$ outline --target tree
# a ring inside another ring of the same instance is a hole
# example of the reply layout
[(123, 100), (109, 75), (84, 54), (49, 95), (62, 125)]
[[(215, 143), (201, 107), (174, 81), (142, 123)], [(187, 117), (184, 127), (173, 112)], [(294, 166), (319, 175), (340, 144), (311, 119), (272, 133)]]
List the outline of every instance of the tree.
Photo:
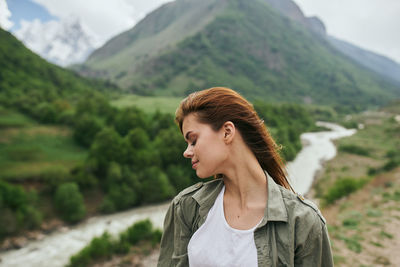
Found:
[(140, 193), (141, 198), (142, 202), (146, 203), (150, 203), (165, 200), (171, 197), (175, 194), (175, 190), (170, 183), (166, 175), (159, 168), (155, 167), (151, 167), (143, 170), (140, 174), (140, 179), (139, 180), (141, 184)]
[(191, 175), (187, 170), (187, 169), (177, 165), (170, 165), (167, 170), (167, 175), (171, 183), (177, 191), (180, 191), (187, 187), (191, 185), (192, 181), (191, 179)]
[(154, 148), (159, 152), (162, 163), (163, 169), (166, 169), (169, 165), (176, 164), (174, 165), (188, 166), (190, 165), (190, 161), (184, 158), (182, 154), (185, 149), (186, 149), (186, 145), (182, 136), (177, 127), (174, 126), (167, 129), (161, 130), (160, 132), (154, 141)]
[(115, 162), (119, 163), (123, 160), (121, 155), (122, 147), (122, 139), (118, 133), (112, 128), (106, 127), (97, 134), (91, 146), (89, 154), (89, 159), (95, 162), (94, 166), (95, 170), (95, 174), (99, 177), (106, 177), (108, 168), (110, 162)]
[(84, 115), (80, 117), (76, 117), (76, 122), (74, 130), (74, 139), (81, 145), (85, 147), (90, 147), (96, 134), (103, 128), (103, 125), (102, 121), (98, 118), (94, 116), (85, 114), (86, 115)]
[(146, 114), (144, 113), (140, 110), (134, 107), (124, 109), (118, 112), (114, 119), (114, 120), (113, 124), (116, 130), (121, 136), (125, 136), (126, 135), (133, 129), (138, 128), (142, 128), (147, 129), (147, 121)]
[(63, 220), (68, 222), (73, 223), (77, 222), (84, 218), (86, 211), (84, 203), (82, 194), (80, 192), (77, 184), (72, 182), (68, 182), (70, 183), (65, 183), (59, 186), (55, 194), (55, 205)]

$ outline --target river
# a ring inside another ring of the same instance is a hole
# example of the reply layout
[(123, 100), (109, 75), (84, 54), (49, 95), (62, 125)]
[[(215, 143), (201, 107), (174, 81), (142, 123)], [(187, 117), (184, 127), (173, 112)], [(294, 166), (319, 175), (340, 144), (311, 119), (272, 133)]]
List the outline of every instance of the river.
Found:
[[(155, 205), (136, 208), (127, 211), (109, 215), (105, 215), (93, 217), (75, 226), (69, 228), (65, 228), (46, 236), (42, 240), (32, 241), (22, 248), (17, 250), (13, 250), (0, 253), (0, 266), (14, 267), (23, 267), (27, 266), (34, 267), (54, 267), (66, 265), (69, 261), (70, 256), (78, 252), (91, 241), (94, 237), (99, 236), (105, 231), (115, 235), (124, 230), (136, 221), (149, 218), (157, 228), (162, 228), (163, 219), (169, 203), (163, 203)], [(288, 173), (292, 185), (295, 191), (304, 195), (310, 189), (315, 175), (322, 167), (322, 162), (333, 158), (336, 154), (336, 149), (332, 140), (341, 138), (352, 135), (357, 131), (353, 129), (349, 130), (336, 124), (324, 122), (317, 122), (317, 125), (330, 129), (331, 131), (304, 133), (300, 136), (304, 147), (299, 153), (294, 161), (287, 164)]]
[(296, 157), (294, 161), (288, 163), (287, 166), (288, 175), (292, 186), (297, 193), (305, 194), (310, 190), (315, 176), (318, 171), (322, 169), (322, 163), (334, 158), (337, 152), (336, 148), (332, 141), (334, 140), (353, 135), (357, 131), (354, 129), (347, 129), (337, 124), (325, 122), (317, 122), (317, 125), (323, 127), (330, 129), (332, 131), (327, 131), (304, 133), (301, 136), (303, 147)]

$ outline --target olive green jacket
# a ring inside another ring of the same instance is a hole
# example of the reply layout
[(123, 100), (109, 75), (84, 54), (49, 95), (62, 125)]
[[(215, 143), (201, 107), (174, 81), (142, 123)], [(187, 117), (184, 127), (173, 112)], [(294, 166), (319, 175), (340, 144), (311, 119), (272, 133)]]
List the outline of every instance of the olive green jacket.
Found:
[[(317, 207), (312, 202), (305, 200), (301, 195), (296, 195), (275, 183), (268, 175), (268, 199), (263, 219), (254, 232), (254, 238), (257, 251), (258, 266), (293, 266), (316, 267), (320, 266), (327, 267), (333, 266), (330, 244), (325, 221)], [(223, 186), (223, 179), (216, 179), (209, 182), (196, 184), (180, 192), (172, 201), (167, 212), (164, 223), (164, 231), (161, 241), (161, 246), (158, 267), (180, 266), (189, 266), (187, 248), (189, 241), (196, 230), (204, 223), (209, 212)]]

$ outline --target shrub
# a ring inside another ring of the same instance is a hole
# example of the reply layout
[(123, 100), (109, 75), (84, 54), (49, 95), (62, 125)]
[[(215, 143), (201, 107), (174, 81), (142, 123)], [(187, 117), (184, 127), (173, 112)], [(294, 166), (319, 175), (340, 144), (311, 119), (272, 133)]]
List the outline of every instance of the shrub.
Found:
[(91, 261), (104, 258), (108, 258), (112, 255), (114, 243), (111, 239), (111, 237), (106, 231), (102, 236), (94, 238), (90, 243), (90, 244), (80, 251), (78, 254), (74, 255), (70, 258), (70, 262), (68, 266), (73, 267), (81, 267), (88, 266)]
[(154, 230), (150, 220), (146, 219), (135, 223), (126, 230), (120, 234), (118, 240), (114, 240), (106, 231), (102, 236), (94, 238), (89, 244), (78, 253), (72, 256), (68, 265), (70, 267), (82, 267), (87, 266), (99, 259), (110, 258), (114, 254), (126, 254), (130, 249), (131, 245), (135, 245), (142, 241), (150, 241), (154, 245), (160, 242), (161, 236), (161, 230)]
[(400, 158), (390, 159), (387, 163), (383, 164), (385, 165), (381, 168), (385, 171), (389, 171), (394, 169), (399, 166), (400, 166)]
[(80, 220), (85, 216), (86, 210), (84, 204), (83, 198), (80, 192), (77, 184), (72, 182), (68, 182), (70, 183), (65, 183), (59, 186), (55, 194), (55, 205), (63, 220), (72, 223), (78, 222)]
[(34, 191), (26, 192), (22, 187), (18, 186), (10, 185), (7, 183), (0, 181), (0, 238), (8, 235), (17, 233), (20, 229), (34, 229), (41, 225), (42, 218), (42, 214), (36, 209), (35, 205), (37, 201), (37, 196)]
[(127, 229), (127, 236), (126, 236), (129, 243), (133, 245), (137, 244), (140, 240), (151, 240), (153, 232), (152, 231), (152, 224), (149, 219), (141, 221), (140, 221), (136, 223)]
[(354, 154), (365, 156), (369, 156), (369, 150), (365, 148), (355, 145), (340, 145), (339, 147), (339, 151), (345, 152), (349, 153)]
[(336, 200), (348, 195), (362, 187), (367, 181), (367, 179), (356, 179), (349, 177), (345, 178), (340, 178), (331, 186), (327, 192), (323, 197), (325, 204), (331, 204), (336, 201)]

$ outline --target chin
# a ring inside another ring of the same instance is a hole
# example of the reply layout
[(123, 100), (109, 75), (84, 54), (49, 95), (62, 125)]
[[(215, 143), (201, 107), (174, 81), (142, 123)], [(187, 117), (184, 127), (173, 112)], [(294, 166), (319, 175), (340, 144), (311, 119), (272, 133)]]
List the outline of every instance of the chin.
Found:
[(213, 174), (205, 173), (198, 170), (196, 170), (196, 175), (200, 178), (202, 179), (211, 177), (212, 175), (213, 177)]
[(217, 174), (215, 171), (210, 170), (206, 171), (204, 170), (196, 169), (196, 174), (198, 177), (199, 178), (203, 179), (213, 177)]

